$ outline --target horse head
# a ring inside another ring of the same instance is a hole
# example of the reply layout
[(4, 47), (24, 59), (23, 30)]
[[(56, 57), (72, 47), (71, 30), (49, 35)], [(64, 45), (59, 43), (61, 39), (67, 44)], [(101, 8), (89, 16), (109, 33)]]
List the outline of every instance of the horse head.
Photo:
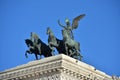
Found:
[(28, 47), (31, 46), (33, 46), (33, 42), (29, 39), (25, 39), (25, 43), (26, 43)]

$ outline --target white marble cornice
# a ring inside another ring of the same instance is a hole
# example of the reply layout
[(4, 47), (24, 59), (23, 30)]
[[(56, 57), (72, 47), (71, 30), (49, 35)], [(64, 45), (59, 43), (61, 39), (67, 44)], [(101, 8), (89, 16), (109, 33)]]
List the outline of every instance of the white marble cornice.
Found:
[(46, 58), (40, 60), (32, 61), (26, 64), (21, 65), (14, 68), (12, 68), (2, 72), (0, 72), (0, 80), (26, 80), (30, 79), (33, 80), (37, 79), (42, 80), (40, 79), (49, 80), (67, 80), (67, 79), (71, 80), (75, 79), (73, 80), (113, 80), (110, 78), (112, 77), (108, 75), (103, 72), (100, 71), (96, 69), (92, 66), (89, 65), (85, 63), (72, 58), (63, 54), (59, 54), (61, 55), (58, 55)]

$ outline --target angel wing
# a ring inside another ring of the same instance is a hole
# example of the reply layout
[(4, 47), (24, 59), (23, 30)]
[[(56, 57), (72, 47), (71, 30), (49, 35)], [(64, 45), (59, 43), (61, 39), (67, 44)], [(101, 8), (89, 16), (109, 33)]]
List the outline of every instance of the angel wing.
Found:
[(72, 29), (76, 29), (78, 27), (78, 23), (80, 19), (82, 19), (85, 15), (86, 14), (82, 14), (78, 16), (73, 19), (72, 25)]

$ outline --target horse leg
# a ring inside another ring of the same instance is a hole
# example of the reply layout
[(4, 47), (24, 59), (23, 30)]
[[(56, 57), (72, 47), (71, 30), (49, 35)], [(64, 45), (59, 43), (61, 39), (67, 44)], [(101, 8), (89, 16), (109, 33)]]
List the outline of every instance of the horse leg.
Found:
[(71, 57), (73, 54), (72, 50), (70, 48), (69, 53), (70, 53), (69, 56)]
[(28, 54), (27, 56), (28, 50), (26, 50), (25, 54), (26, 58), (28, 58)]
[(39, 54), (40, 54), (40, 60), (41, 58), (41, 54), (42, 56), (41, 52), (42, 54), (41, 49), (41, 44), (38, 44), (37, 46)]
[(37, 45), (39, 53), (41, 53), (41, 44), (39, 44)]
[(79, 58), (80, 56), (80, 61), (82, 61), (82, 57), (84, 57), (79, 53), (81, 52), (80, 49), (80, 44), (81, 43), (77, 42), (77, 48), (79, 56), (78, 54)]
[(81, 61), (82, 61), (82, 57), (84, 56), (81, 55), (79, 50), (76, 50), (76, 59), (80, 60)]
[(52, 55), (56, 55), (53, 53), (56, 51), (52, 50), (51, 54), (52, 52)]
[(71, 57), (76, 58), (74, 59), (78, 59), (77, 52), (73, 47), (72, 50)]
[(81, 62), (83, 57), (83, 56), (79, 53), (80, 59)]
[(38, 58), (37, 54), (35, 54), (36, 60), (38, 60)]
[(82, 61), (82, 57), (79, 51), (80, 50), (76, 50), (76, 55), (78, 60)]
[(65, 45), (66, 55), (68, 55), (68, 47), (66, 42)]
[(33, 53), (29, 50), (26, 50), (25, 55), (27, 59), (28, 57), (27, 53), (30, 53), (28, 54)]
[[(77, 59), (79, 60), (79, 53), (80, 49), (79, 48), (79, 43), (77, 42), (75, 42), (74, 49), (75, 47), (74, 53), (75, 51), (76, 56), (75, 54), (76, 58)], [(81, 58), (80, 57), (80, 59), (81, 59)]]
[(51, 43), (50, 41), (48, 45), (51, 50), (53, 50), (53, 47), (50, 45), (52, 45), (52, 41)]
[(54, 55), (54, 51), (55, 53), (54, 49), (55, 48), (51, 46), (52, 44), (50, 41), (48, 45), (49, 47), (52, 51), (52, 53), (51, 51), (52, 55)]

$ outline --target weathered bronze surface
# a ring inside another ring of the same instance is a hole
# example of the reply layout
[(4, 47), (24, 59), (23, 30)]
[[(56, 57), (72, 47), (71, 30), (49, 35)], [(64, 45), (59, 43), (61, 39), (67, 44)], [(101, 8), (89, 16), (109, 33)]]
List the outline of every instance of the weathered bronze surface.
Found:
[(30, 39), (26, 39), (25, 42), (27, 45), (29, 49), (28, 51), (27, 49), (25, 54), (27, 58), (27, 53), (31, 54), (35, 54), (36, 60), (38, 60), (38, 56), (36, 55), (40, 55), (40, 60), (42, 55), (45, 57), (53, 56), (52, 55), (51, 51), (52, 53), (52, 49), (50, 49), (50, 47), (40, 40), (40, 39), (37, 34), (36, 34), (32, 32), (31, 33), (31, 38)]
[(30, 39), (26, 39), (25, 41), (29, 49), (30, 50), (27, 50), (25, 54), (27, 58), (27, 53), (31, 54), (35, 54), (36, 59), (38, 59), (38, 56), (36, 55), (40, 55), (40, 59), (41, 59), (41, 55), (45, 56), (43, 57), (48, 57), (56, 54), (54, 54), (55, 48), (56, 48), (59, 54), (65, 54), (76, 59), (81, 60), (82, 60), (82, 55), (80, 53), (80, 43), (74, 40), (74, 38), (73, 29), (77, 29), (78, 28), (78, 24), (79, 20), (81, 20), (85, 15), (86, 14), (82, 14), (78, 16), (73, 19), (72, 24), (70, 24), (70, 22), (68, 18), (66, 18), (65, 23), (66, 21), (66, 25), (65, 26), (60, 23), (60, 20), (58, 20), (58, 24), (62, 27), (63, 27), (62, 32), (63, 39), (61, 40), (55, 37), (54, 34), (50, 28), (48, 26), (46, 34), (48, 35), (48, 45), (47, 45), (42, 41), (41, 40), (37, 34), (32, 32), (31, 33)]

